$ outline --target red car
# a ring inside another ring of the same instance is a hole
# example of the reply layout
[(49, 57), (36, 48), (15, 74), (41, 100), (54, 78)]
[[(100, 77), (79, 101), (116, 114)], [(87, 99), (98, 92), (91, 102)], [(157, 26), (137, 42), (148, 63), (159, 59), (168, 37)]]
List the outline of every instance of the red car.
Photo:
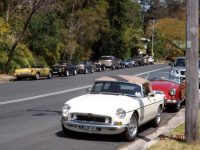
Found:
[(185, 94), (186, 84), (185, 80), (178, 82), (173, 80), (165, 79), (158, 79), (154, 80), (151, 80), (152, 88), (154, 91), (158, 90), (163, 92), (165, 95), (165, 105), (167, 109), (171, 109), (173, 106), (174, 111), (178, 112), (181, 106), (181, 105), (185, 100)]

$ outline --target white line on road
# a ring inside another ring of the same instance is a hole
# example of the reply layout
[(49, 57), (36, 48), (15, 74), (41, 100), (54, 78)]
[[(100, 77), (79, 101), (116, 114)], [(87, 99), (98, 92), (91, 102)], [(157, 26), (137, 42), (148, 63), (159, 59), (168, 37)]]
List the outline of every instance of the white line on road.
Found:
[[(28, 101), (35, 99), (42, 98), (50, 96), (58, 95), (60, 94), (67, 93), (75, 91), (80, 90), (91, 87), (93, 85), (87, 85), (85, 86), (81, 86), (83, 87), (76, 88), (65, 90), (55, 92), (51, 93), (44, 94), (30, 97), (20, 99), (12, 100), (1, 102), (0, 101), (0, 105), (3, 105), (13, 103)], [(164, 67), (166, 68), (162, 68), (153, 70), (146, 72), (141, 73), (139, 74), (135, 74), (135, 76), (138, 76), (146, 74), (153, 72), (154, 72), (158, 71), (163, 70), (171, 67)]]

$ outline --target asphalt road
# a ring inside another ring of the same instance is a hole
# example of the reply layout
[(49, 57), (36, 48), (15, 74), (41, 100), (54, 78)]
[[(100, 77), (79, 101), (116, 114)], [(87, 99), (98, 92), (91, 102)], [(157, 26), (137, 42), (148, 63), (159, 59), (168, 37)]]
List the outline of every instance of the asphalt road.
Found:
[[(62, 131), (60, 126), (61, 108), (63, 106), (64, 102), (72, 98), (86, 93), (85, 88), (90, 87), (95, 79), (104, 75), (110, 75), (121, 74), (146, 76), (145, 72), (157, 72), (157, 74), (169, 71), (168, 65), (158, 64), (157, 65), (147, 66), (113, 71), (99, 72), (85, 75), (85, 74), (67, 77), (55, 77), (51, 80), (47, 79), (42, 79), (37, 81), (33, 80), (24, 80), (0, 84), (0, 150), (12, 150), (10, 149), (18, 150), (59, 150), (63, 149), (70, 150), (112, 150), (117, 149), (130, 143), (125, 142), (117, 135), (112, 136), (106, 135), (74, 134), (69, 136), (65, 136)], [(148, 139), (144, 137), (157, 130), (149, 124), (141, 127), (137, 138), (140, 138), (148, 142)], [(163, 112), (161, 126), (167, 123), (169, 119), (176, 114), (172, 112)]]

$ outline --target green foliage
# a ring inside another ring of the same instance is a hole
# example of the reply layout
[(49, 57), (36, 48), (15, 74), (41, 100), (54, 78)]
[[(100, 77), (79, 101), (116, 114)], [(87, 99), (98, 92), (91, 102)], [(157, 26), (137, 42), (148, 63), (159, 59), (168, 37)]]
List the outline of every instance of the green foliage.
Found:
[[(53, 63), (69, 60), (90, 59), (94, 60), (105, 54), (114, 55), (124, 59), (129, 58), (133, 55), (133, 51), (143, 46), (142, 45), (140, 40), (143, 34), (142, 23), (142, 17), (139, 3), (128, 0), (123, 0), (119, 1), (113, 0), (63, 0), (61, 1), (57, 1), (48, 6), (44, 6), (35, 13), (34, 14), (27, 29), (20, 40), (19, 44), (15, 50), (13, 59), (12, 60), (12, 69), (19, 68), (25, 66), (30, 66), (33, 64), (42, 64), (51, 66)], [(22, 4), (21, 1), (15, 1), (12, 5), (11, 11), (9, 16), (8, 22), (5, 22), (6, 18), (0, 18), (0, 63), (0, 67), (5, 65), (9, 53), (14, 42), (23, 30), (24, 25), (31, 11), (31, 6), (28, 1)], [(3, 13), (1, 14), (6, 14), (6, 8)]]
[(11, 70), (13, 70), (17, 68), (26, 67), (24, 66), (28, 67), (31, 67), (34, 63), (35, 65), (35, 59), (32, 53), (29, 49), (27, 45), (23, 44), (19, 44), (16, 49), (15, 54), (13, 58), (11, 66)]

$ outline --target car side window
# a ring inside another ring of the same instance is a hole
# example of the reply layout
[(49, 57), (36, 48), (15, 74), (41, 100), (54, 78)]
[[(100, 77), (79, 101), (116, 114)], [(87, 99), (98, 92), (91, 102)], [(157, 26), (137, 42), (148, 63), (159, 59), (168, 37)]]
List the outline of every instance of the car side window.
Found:
[(144, 97), (147, 97), (149, 92), (150, 92), (150, 91), (149, 87), (147, 83), (143, 84), (143, 91)]

